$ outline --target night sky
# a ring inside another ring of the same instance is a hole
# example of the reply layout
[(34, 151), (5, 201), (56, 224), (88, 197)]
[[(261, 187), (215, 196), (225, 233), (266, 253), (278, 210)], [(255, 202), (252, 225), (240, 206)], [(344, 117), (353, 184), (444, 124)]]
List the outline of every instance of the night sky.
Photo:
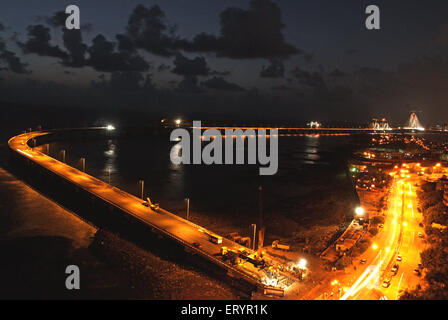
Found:
[[(103, 1), (57, 1), (5, 0), (0, 3), (0, 103), (50, 105), (62, 108), (81, 106), (120, 108), (138, 107), (150, 115), (182, 115), (191, 116), (210, 115), (248, 118), (252, 115), (277, 121), (284, 119), (306, 122), (312, 120), (342, 120), (366, 122), (373, 117), (387, 117), (397, 124), (404, 124), (410, 110), (422, 111), (420, 116), (424, 125), (448, 120), (448, 56), (448, 3), (444, 1), (371, 1), (356, 0), (344, 1), (194, 0), (132, 1), (113, 0)], [(81, 12), (81, 31), (65, 30), (65, 7), (70, 4), (79, 5)], [(370, 4), (379, 5), (381, 12), (381, 30), (368, 31), (365, 27), (365, 8)]]

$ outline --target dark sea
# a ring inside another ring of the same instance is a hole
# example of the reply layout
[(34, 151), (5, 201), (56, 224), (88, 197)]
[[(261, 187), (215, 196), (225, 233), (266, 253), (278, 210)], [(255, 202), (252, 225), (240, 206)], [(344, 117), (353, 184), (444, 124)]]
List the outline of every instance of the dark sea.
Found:
[(145, 136), (129, 139), (120, 138), (108, 140), (56, 142), (50, 144), (50, 153), (54, 158), (62, 159), (62, 149), (66, 150), (66, 160), (69, 165), (82, 169), (81, 157), (86, 157), (86, 172), (109, 183), (109, 171), (111, 184), (137, 196), (141, 196), (141, 187), (140, 180), (144, 180), (144, 195), (168, 210), (183, 215), (186, 209), (186, 198), (190, 199), (191, 210), (203, 213), (236, 216), (240, 215), (257, 216), (259, 198), (258, 187), (262, 186), (263, 209), (267, 212), (287, 212), (292, 210), (306, 220), (308, 212), (299, 209), (307, 195), (313, 195), (320, 190), (348, 186), (347, 171), (347, 162), (353, 150), (367, 144), (371, 137), (367, 135), (308, 135), (304, 136), (279, 137), (279, 165), (277, 174), (270, 176), (259, 176), (259, 165), (175, 165), (170, 162), (170, 151), (175, 142), (170, 142), (168, 138)]

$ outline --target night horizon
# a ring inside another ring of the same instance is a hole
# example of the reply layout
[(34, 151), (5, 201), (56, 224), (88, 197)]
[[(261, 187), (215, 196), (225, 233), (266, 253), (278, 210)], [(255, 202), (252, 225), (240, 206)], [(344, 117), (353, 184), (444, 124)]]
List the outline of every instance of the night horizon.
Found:
[[(374, 118), (387, 118), (398, 125), (404, 123), (412, 110), (422, 111), (421, 117), (427, 125), (435, 124), (445, 111), (443, 84), (446, 80), (446, 24), (441, 13), (446, 5), (435, 1), (436, 12), (426, 11), (422, 13), (419, 6), (411, 3), (405, 5), (381, 3), (381, 30), (367, 30), (364, 26), (366, 4), (337, 5), (322, 1), (315, 4), (260, 1), (228, 1), (220, 3), (194, 1), (181, 14), (176, 11), (176, 1), (119, 3), (111, 1), (106, 5), (81, 1), (81, 30), (70, 33), (63, 31), (64, 9), (49, 1), (44, 4), (31, 3), (17, 11), (20, 1), (13, 5), (6, 2), (0, 8), (5, 15), (0, 21), (2, 80), (0, 89), (3, 102), (53, 106), (133, 108), (149, 114), (172, 116), (184, 112), (222, 115), (226, 114), (248, 116), (255, 113), (267, 119), (277, 116), (303, 120), (367, 122)], [(158, 26), (149, 35), (146, 29), (150, 23)], [(244, 40), (249, 34), (252, 38), (250, 43)], [(95, 16), (98, 11), (105, 15)], [(236, 37), (239, 30), (242, 37)], [(418, 15), (420, 23), (415, 22)]]

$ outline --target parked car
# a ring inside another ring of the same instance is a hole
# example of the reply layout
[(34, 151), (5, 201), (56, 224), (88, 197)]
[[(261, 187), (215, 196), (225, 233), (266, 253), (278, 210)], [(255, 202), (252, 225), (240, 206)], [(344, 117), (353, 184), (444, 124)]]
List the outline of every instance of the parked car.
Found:
[(379, 227), (379, 228), (383, 228), (384, 226), (384, 224), (380, 224)]
[(366, 263), (366, 259), (361, 259), (360, 263), (363, 264), (365, 264)]
[(423, 233), (419, 232), (418, 233), (418, 237), (423, 239), (424, 237)]
[(388, 278), (387, 278), (383, 281), (382, 285), (384, 288), (388, 288), (390, 286), (391, 280)]
[(421, 272), (420, 269), (416, 268), (414, 270), (414, 274), (418, 275), (416, 276), (421, 276)]
[(399, 253), (399, 256), (398, 254), (396, 260), (398, 261), (402, 261), (402, 257)]

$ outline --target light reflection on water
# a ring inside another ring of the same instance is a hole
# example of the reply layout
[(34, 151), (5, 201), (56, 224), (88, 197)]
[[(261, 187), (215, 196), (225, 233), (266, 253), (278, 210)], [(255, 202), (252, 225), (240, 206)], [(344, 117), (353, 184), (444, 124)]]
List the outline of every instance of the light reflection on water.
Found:
[(258, 176), (258, 165), (217, 165), (213, 166), (197, 165), (178, 165), (171, 163), (169, 155), (171, 147), (177, 143), (160, 138), (142, 138), (111, 140), (56, 142), (51, 145), (52, 152), (56, 154), (62, 149), (67, 149), (67, 163), (78, 166), (77, 162), (80, 156), (86, 156), (87, 172), (107, 182), (110, 174), (111, 184), (135, 195), (140, 195), (138, 180), (145, 180), (145, 193), (164, 207), (170, 210), (184, 210), (186, 197), (190, 198), (195, 210), (223, 212), (239, 212), (243, 214), (251, 214), (257, 211), (257, 190), (259, 185), (263, 185), (265, 192), (266, 209), (275, 206), (276, 210), (286, 210), (295, 205), (294, 201), (314, 188), (329, 183), (344, 171), (348, 143), (359, 144), (360, 138), (355, 136), (304, 136), (302, 137), (279, 137), (279, 172), (273, 176)]

